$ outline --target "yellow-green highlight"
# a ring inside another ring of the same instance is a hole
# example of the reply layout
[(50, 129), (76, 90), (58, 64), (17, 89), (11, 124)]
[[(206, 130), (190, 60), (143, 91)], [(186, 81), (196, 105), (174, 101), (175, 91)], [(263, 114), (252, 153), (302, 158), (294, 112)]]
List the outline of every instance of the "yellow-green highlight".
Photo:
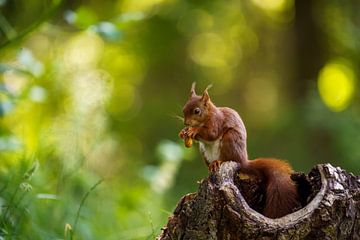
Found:
[(343, 59), (339, 60), (331, 61), (324, 66), (320, 72), (318, 78), (318, 90), (322, 100), (324, 103), (331, 111), (338, 112), (345, 110), (350, 104), (355, 92), (355, 75), (350, 63)]

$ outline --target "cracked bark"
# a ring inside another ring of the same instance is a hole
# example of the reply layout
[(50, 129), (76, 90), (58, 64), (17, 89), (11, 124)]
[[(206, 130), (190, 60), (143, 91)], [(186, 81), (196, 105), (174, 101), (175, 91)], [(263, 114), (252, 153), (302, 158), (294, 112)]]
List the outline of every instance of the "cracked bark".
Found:
[(307, 176), (303, 174), (295, 174), (291, 177), (297, 182), (299, 191), (302, 196), (303, 207), (292, 213), (277, 219), (269, 219), (251, 208), (245, 199), (247, 199), (250, 205), (258, 204), (258, 200), (251, 202), (252, 196), (247, 196), (245, 189), (249, 189), (253, 183), (244, 181), (239, 183), (237, 177), (238, 164), (234, 162), (225, 162), (221, 167), (219, 171), (211, 174), (200, 183), (199, 190), (195, 193), (188, 194), (182, 197), (161, 233), (157, 238), (158, 240), (179, 239), (209, 240), (222, 239), (228, 240), (249, 239), (360, 239), (360, 177), (328, 164), (321, 164), (313, 168)]

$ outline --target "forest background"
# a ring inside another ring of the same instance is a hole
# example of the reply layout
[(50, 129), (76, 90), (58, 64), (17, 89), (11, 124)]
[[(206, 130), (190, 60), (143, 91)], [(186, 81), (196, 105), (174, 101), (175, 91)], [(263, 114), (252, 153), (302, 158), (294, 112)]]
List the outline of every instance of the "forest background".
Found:
[(207, 170), (196, 148), (186, 149), (177, 135), (183, 124), (179, 119), (192, 82), (196, 82), (199, 93), (209, 84), (214, 84), (209, 94), (217, 105), (230, 107), (238, 111), (246, 124), (248, 133), (248, 149), (250, 157), (275, 157), (288, 160), (297, 171), (309, 172), (315, 164), (327, 162), (358, 174), (360, 165), (360, 104), (359, 99), (360, 17), (358, 1), (320, 0), (226, 0), (106, 0), (102, 1), (20, 0), (0, 0), (0, 206), (0, 239), (152, 239), (159, 233), (180, 197), (197, 189), (199, 180), (207, 176)]

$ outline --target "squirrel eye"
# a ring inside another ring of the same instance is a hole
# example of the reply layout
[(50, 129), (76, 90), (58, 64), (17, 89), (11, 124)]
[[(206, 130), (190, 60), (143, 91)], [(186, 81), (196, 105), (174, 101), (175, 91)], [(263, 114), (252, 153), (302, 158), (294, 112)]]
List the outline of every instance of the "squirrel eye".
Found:
[(195, 108), (194, 110), (194, 114), (199, 115), (201, 113), (201, 109), (199, 108)]

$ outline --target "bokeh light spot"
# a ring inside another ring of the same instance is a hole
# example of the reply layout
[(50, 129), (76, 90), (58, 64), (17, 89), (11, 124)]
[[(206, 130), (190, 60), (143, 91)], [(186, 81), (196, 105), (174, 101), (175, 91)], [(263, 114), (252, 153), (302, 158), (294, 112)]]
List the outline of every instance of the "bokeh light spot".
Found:
[(3, 77), (4, 84), (5, 86), (7, 91), (8, 91), (16, 96), (19, 96), (24, 90), (29, 83), (30, 81), (27, 75), (22, 75), (10, 70), (11, 71), (7, 71), (2, 75)]
[(155, 6), (169, 1), (170, 0), (140, 0), (134, 1), (130, 0), (126, 0), (121, 2), (121, 7), (122, 11), (129, 12), (146, 12), (152, 10)]
[(29, 99), (30, 99), (35, 102), (40, 103), (45, 101), (47, 97), (47, 90), (42, 87), (38, 86), (34, 86), (30, 89), (29, 94)]
[(109, 97), (112, 92), (113, 85), (113, 81), (112, 77), (108, 72), (101, 70), (93, 70), (87, 72), (76, 75), (72, 80), (72, 86), (71, 91), (73, 99), (73, 105), (77, 112), (82, 113), (87, 113), (91, 112), (95, 109), (104, 105), (107, 101)]
[(103, 50), (104, 41), (96, 34), (89, 32), (82, 32), (71, 39), (66, 48), (64, 54), (64, 60), (66, 65), (71, 69), (84, 69), (93, 67), (99, 60), (101, 54)]
[(193, 38), (191, 42), (189, 47), (190, 55), (193, 61), (201, 65), (209, 67), (220, 67), (226, 65), (225, 59), (226, 47), (224, 42), (222, 38), (218, 35), (214, 33), (203, 33), (205, 34), (200, 34)]
[(318, 88), (321, 98), (327, 107), (331, 110), (337, 112), (341, 111), (347, 108), (354, 94), (355, 88), (355, 75), (350, 64), (345, 60), (337, 60), (326, 64), (320, 72), (318, 79)]
[(271, 11), (280, 12), (285, 10), (289, 8), (289, 7), (293, 5), (293, 1), (291, 0), (252, 0), (253, 4), (254, 4), (264, 10)]

